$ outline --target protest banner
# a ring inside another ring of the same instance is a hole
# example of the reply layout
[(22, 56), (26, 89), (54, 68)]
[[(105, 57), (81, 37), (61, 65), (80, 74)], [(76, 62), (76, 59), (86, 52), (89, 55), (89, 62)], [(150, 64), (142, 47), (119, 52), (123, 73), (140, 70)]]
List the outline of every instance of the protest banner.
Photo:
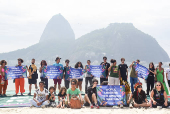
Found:
[(104, 65), (89, 65), (91, 66), (87, 65), (87, 73), (93, 75), (94, 77), (101, 78), (105, 78), (106, 76), (105, 68)]
[(135, 61), (134, 66), (136, 72), (137, 70), (137, 76), (144, 79), (147, 79), (149, 74), (149, 70), (145, 67), (139, 64), (138, 65)]
[(43, 76), (44, 78), (53, 79), (62, 79), (63, 77), (63, 67), (59, 66), (56, 66), (50, 65), (48, 66), (44, 66), (43, 69)]
[(5, 66), (4, 70), (5, 68), (5, 80), (9, 80), (19, 78), (27, 78), (27, 70), (26, 66)]
[(123, 84), (122, 86), (116, 85), (99, 85), (96, 87), (97, 93), (97, 100), (99, 105), (108, 106), (120, 105), (123, 104), (121, 105), (126, 105), (126, 98), (125, 91), (125, 87)]
[(66, 76), (67, 80), (74, 79), (72, 78), (81, 79), (84, 77), (85, 70), (83, 69), (77, 69), (69, 67), (67, 67), (66, 72)]

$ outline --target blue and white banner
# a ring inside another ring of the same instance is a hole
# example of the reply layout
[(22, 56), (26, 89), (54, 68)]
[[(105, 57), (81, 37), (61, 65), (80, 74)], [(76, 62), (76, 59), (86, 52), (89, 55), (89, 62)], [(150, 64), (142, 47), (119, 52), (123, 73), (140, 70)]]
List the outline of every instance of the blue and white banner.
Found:
[(44, 78), (55, 79), (62, 79), (63, 77), (63, 67), (59, 66), (55, 66), (51, 65), (49, 66), (44, 66), (43, 69), (43, 76)]
[(91, 66), (87, 65), (87, 73), (93, 75), (95, 77), (101, 78), (105, 78), (106, 76), (105, 67), (104, 67), (101, 65), (89, 65)]
[(99, 105), (108, 106), (121, 105), (119, 104), (126, 105), (126, 98), (125, 91), (125, 87), (124, 85), (120, 86), (121, 85), (99, 85), (96, 87), (97, 93), (97, 100)]
[(26, 66), (5, 66), (5, 80), (7, 80), (19, 78), (27, 78), (27, 70)]
[(139, 77), (145, 79), (147, 79), (149, 74), (149, 70), (145, 67), (139, 64), (135, 63), (134, 64), (135, 71), (137, 71), (138, 78)]
[(85, 70), (72, 68), (70, 67), (68, 72), (67, 70), (67, 75), (69, 75), (69, 79), (74, 79), (72, 78), (81, 79), (85, 76), (84, 75)]

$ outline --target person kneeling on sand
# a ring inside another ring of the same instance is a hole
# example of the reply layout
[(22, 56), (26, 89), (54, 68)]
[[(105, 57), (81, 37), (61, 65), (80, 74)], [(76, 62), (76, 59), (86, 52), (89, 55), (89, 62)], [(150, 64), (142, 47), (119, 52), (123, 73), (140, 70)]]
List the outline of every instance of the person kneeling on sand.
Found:
[(133, 97), (132, 95), (133, 101), (133, 106), (136, 107), (150, 107), (151, 105), (148, 101), (146, 97), (146, 95), (144, 91), (142, 89), (142, 85), (140, 84), (138, 85), (137, 86), (134, 92), (133, 93)]
[(90, 107), (93, 108), (94, 108), (93, 103), (95, 105), (98, 110), (99, 108), (99, 107), (97, 103), (97, 96), (96, 87), (98, 83), (98, 80), (97, 79), (93, 79), (92, 82), (94, 83), (90, 86), (89, 86), (87, 90), (84, 98), (86, 103), (90, 104)]
[(49, 105), (50, 102), (46, 99), (48, 99), (48, 90), (44, 88), (44, 84), (45, 85), (43, 81), (41, 81), (39, 82), (39, 86), (40, 88), (36, 90), (35, 91), (34, 96), (32, 100), (30, 100), (30, 102), (32, 106), (45, 108), (45, 106)]
[[(77, 79), (72, 79), (71, 82), (71, 89), (70, 87), (67, 91), (67, 93), (68, 107), (78, 109), (82, 107), (83, 100), (81, 94), (80, 90), (77, 88), (76, 89)], [(78, 97), (79, 95), (80, 99)], [(81, 99), (81, 103), (80, 101)]]

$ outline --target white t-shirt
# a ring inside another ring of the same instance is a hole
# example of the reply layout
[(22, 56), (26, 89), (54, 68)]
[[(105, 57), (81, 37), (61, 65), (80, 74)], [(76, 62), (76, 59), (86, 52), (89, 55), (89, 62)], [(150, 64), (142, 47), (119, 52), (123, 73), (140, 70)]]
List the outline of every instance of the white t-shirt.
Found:
[(166, 71), (168, 78), (169, 81), (170, 79), (170, 69), (169, 67)]
[(36, 97), (39, 102), (41, 102), (45, 100), (46, 100), (46, 96), (48, 95), (48, 90), (44, 88), (43, 92), (42, 90), (41, 92), (40, 89), (35, 90)]
[(43, 73), (41, 71), (40, 76), (41, 77), (43, 77)]

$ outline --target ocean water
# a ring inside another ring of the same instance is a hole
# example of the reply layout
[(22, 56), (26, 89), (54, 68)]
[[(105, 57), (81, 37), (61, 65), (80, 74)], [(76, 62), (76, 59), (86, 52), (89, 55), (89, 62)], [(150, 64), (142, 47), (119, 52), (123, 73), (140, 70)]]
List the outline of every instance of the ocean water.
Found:
[[(9, 80), (8, 83), (7, 91), (10, 90), (10, 91), (14, 91), (15, 93), (15, 83), (13, 83), (13, 80)], [(140, 78), (140, 82), (142, 83), (143, 90), (146, 90), (147, 86), (146, 84), (147, 84), (144, 80)], [(29, 90), (29, 87), (28, 80), (29, 79), (25, 78), (25, 90)], [(48, 87), (53, 86), (54, 86), (54, 84), (53, 79), (49, 79), (48, 82)], [(85, 91), (85, 77), (83, 80), (82, 86), (82, 90)], [(39, 76), (37, 82), (41, 81), (40, 80), (40, 73), (37, 75)], [(165, 79), (165, 80), (167, 88), (168, 88), (168, 84), (166, 78)], [(64, 80), (62, 80), (61, 86), (64, 86)], [(32, 86), (32, 90), (35, 90), (35, 86), (33, 84)], [(130, 83), (130, 79), (128, 76), (128, 82)], [(95, 78), (98, 79), (98, 80), (100, 84), (100, 78)], [(129, 74), (130, 74), (130, 68), (128, 73)], [(127, 75), (129, 76), (131, 75)], [(166, 77), (166, 74), (165, 75)]]

